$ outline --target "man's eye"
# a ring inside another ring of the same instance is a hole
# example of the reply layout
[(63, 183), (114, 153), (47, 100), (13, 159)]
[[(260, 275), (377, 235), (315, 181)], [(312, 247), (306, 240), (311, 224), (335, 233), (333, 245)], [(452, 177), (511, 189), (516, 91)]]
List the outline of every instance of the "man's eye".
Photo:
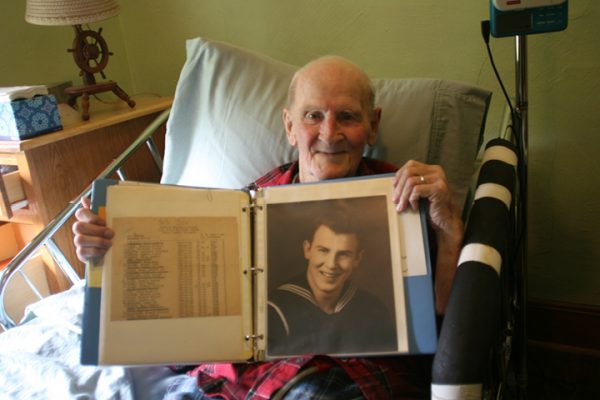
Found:
[(358, 119), (355, 113), (349, 112), (343, 112), (339, 114), (338, 117), (340, 121), (355, 121)]
[(321, 118), (321, 114), (317, 112), (308, 112), (305, 114), (305, 118), (309, 120), (316, 120)]

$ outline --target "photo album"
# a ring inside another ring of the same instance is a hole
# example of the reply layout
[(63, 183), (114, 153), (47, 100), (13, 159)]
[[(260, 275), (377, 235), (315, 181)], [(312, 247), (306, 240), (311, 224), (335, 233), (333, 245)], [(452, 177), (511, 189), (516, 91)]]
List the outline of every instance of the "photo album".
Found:
[(284, 185), (250, 190), (199, 188), (102, 179), (93, 183), (92, 208), (116, 232), (106, 256), (87, 262), (81, 357), (83, 365), (190, 364), (204, 362), (237, 362), (260, 361), (307, 354), (325, 354), (337, 357), (435, 353), (437, 341), (433, 288), (425, 211), (396, 212), (392, 199), (393, 175), (341, 179), (309, 184)]

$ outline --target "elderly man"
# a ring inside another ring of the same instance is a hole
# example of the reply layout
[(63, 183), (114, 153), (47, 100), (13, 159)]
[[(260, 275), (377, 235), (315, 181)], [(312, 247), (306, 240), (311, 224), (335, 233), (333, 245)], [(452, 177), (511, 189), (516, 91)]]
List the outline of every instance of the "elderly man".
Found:
[[(428, 221), (435, 234), (435, 291), (437, 312), (442, 315), (446, 307), (463, 237), (463, 225), (443, 171), (440, 167), (410, 161), (399, 169), (382, 161), (362, 158), (365, 145), (375, 143), (382, 110), (374, 106), (374, 93), (368, 77), (360, 68), (345, 59), (328, 56), (311, 62), (297, 71), (290, 85), (287, 108), (283, 110), (283, 120), (289, 144), (298, 148), (299, 158), (296, 162), (278, 167), (255, 182), (256, 187), (321, 181), (328, 179), (396, 172), (393, 200), (399, 213), (409, 207), (416, 209), (421, 198), (428, 201)], [(202, 364), (194, 370), (200, 392), (228, 399), (249, 398), (269, 398), (296, 375), (306, 371), (317, 371), (304, 379), (288, 395), (292, 398), (353, 398), (359, 396), (376, 399), (393, 398), (427, 397), (429, 385), (428, 376), (415, 368), (423, 358), (409, 357), (394, 357), (382, 359), (336, 359), (320, 356), (305, 356), (271, 362), (238, 365), (234, 364)], [(114, 232), (105, 226), (103, 221), (89, 211), (89, 201), (84, 201), (84, 207), (76, 213), (78, 221), (73, 226), (78, 257), (83, 261), (104, 254), (111, 243)]]

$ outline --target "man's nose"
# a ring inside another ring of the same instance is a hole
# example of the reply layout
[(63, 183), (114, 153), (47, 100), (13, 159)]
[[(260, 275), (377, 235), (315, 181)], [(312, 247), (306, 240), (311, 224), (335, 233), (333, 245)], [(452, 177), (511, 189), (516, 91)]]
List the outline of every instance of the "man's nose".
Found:
[(327, 268), (331, 270), (335, 268), (336, 264), (336, 258), (335, 254), (328, 254), (325, 258), (324, 263), (326, 267)]
[(320, 126), (320, 139), (327, 142), (337, 140), (341, 133), (339, 124), (336, 117), (332, 115), (327, 115), (323, 120)]

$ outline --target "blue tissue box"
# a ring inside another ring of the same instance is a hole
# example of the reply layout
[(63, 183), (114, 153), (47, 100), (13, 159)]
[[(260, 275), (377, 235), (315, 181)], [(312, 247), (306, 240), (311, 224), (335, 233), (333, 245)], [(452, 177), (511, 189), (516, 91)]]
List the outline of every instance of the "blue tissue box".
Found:
[(0, 140), (22, 140), (32, 138), (45, 133), (56, 131), (62, 129), (62, 125), (55, 97), (54, 95), (40, 95), (29, 99), (22, 99), (9, 102), (0, 103)]

